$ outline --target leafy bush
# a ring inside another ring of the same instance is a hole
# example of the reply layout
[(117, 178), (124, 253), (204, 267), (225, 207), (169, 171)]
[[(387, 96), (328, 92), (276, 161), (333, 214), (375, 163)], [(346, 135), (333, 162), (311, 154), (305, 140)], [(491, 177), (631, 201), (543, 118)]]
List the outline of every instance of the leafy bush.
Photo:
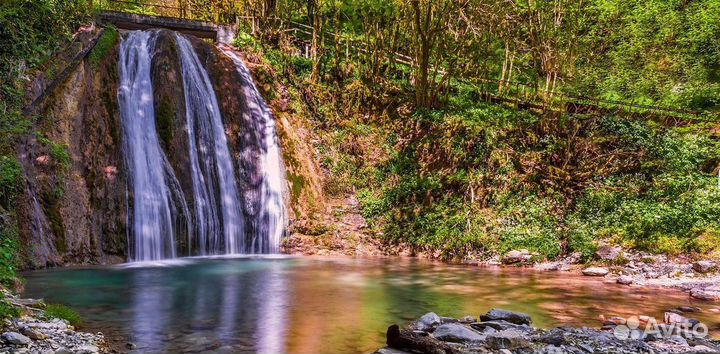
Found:
[(560, 228), (560, 221), (552, 212), (554, 208), (549, 200), (531, 197), (526, 199), (513, 202), (501, 212), (502, 227), (499, 232), (500, 236), (500, 250), (502, 254), (511, 250), (526, 249), (539, 254), (545, 258), (554, 258), (561, 254), (561, 240), (562, 232)]
[(720, 229), (709, 228), (701, 231), (695, 230), (698, 235), (693, 241), (688, 245), (691, 250), (698, 252), (702, 254), (708, 254), (712, 256), (716, 257), (720, 255)]
[(46, 317), (51, 318), (57, 318), (66, 320), (72, 325), (77, 327), (81, 325), (82, 323), (80, 315), (74, 310), (66, 306), (58, 304), (48, 304), (44, 311)]
[(12, 207), (17, 196), (22, 190), (22, 169), (19, 161), (13, 156), (0, 156), (0, 206), (7, 208)]
[(253, 48), (254, 49), (258, 47), (259, 45), (255, 38), (251, 35), (239, 29), (235, 38), (233, 44), (236, 48), (241, 49)]
[(14, 225), (8, 225), (8, 221), (0, 222), (0, 284), (10, 288), (14, 286), (17, 279), (16, 272), (16, 266), (18, 262), (17, 255), (18, 246), (17, 241), (17, 231)]
[(5, 299), (3, 298), (1, 299), (0, 300), (0, 320), (7, 319), (14, 317), (16, 317), (20, 315), (18, 308), (14, 306)]

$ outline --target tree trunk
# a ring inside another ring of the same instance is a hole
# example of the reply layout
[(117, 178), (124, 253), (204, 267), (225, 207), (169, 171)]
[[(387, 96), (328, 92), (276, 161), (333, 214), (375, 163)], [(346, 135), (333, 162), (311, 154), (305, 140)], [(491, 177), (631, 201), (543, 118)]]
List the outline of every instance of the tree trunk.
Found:
[(340, 80), (341, 72), (341, 29), (341, 22), (340, 9), (336, 8), (334, 10), (334, 33), (335, 31), (334, 40), (335, 59), (334, 62), (334, 76), (336, 80)]
[(317, 12), (317, 8), (314, 7), (315, 12), (312, 17), (312, 25), (313, 29), (310, 53), (310, 57), (312, 64), (311, 81), (316, 82), (319, 80), (320, 72), (320, 54), (322, 42), (323, 32), (323, 28), (322, 27), (323, 21), (321, 17)]
[(429, 0), (427, 12), (424, 19), (420, 6), (419, 1), (415, 0), (412, 3), (414, 15), (414, 23), (417, 33), (415, 53), (416, 68), (415, 73), (415, 86), (416, 106), (419, 108), (430, 108), (429, 95), (429, 79), (428, 81), (430, 63), (431, 47), (431, 40), (428, 32), (431, 20), (431, 1)]
[(430, 50), (429, 46), (425, 40), (421, 40), (420, 45), (419, 52), (417, 56), (416, 83), (415, 82), (416, 94), (416, 103), (419, 108), (429, 108), (430, 104), (428, 97), (429, 85), (429, 64)]

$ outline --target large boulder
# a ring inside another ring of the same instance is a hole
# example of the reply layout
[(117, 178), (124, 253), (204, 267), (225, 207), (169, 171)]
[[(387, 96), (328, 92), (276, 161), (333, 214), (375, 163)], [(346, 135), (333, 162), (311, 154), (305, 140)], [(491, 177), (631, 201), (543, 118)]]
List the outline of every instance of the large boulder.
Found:
[(510, 329), (501, 331), (489, 334), (487, 337), (486, 342), (489, 348), (495, 350), (508, 349), (523, 348), (529, 346), (529, 342), (523, 333), (512, 329)]
[(513, 250), (508, 252), (502, 259), (502, 264), (509, 264), (524, 263), (529, 262), (532, 258), (532, 256), (528, 250)]
[(441, 324), (442, 320), (437, 314), (433, 312), (429, 312), (423, 316), (413, 324), (414, 329), (422, 331), (428, 331), (428, 332), (433, 330)]
[(485, 336), (463, 325), (454, 323), (444, 324), (436, 328), (433, 334), (434, 337), (442, 341), (459, 343), (468, 342), (477, 342), (485, 340)]
[(512, 323), (502, 320), (495, 320), (491, 321), (480, 322), (469, 324), (472, 328), (482, 332), (486, 332), (489, 329), (500, 331), (509, 329), (513, 329), (518, 331), (527, 332), (532, 332), (533, 328), (526, 324), (518, 324)]
[(697, 261), (692, 264), (692, 269), (697, 272), (700, 273), (704, 273), (702, 274), (708, 273), (714, 270), (715, 269), (715, 265), (713, 262), (709, 261)]
[(633, 277), (628, 275), (623, 275), (619, 277), (618, 277), (616, 281), (618, 284), (625, 285), (629, 285), (633, 283), (634, 281)]
[(596, 251), (595, 256), (599, 259), (605, 261), (609, 261), (611, 262), (617, 260), (623, 253), (621, 248), (617, 247), (606, 246), (602, 246)]
[(720, 300), (720, 291), (715, 290), (698, 288), (695, 288), (690, 290), (690, 296), (697, 299), (711, 301), (715, 301)]
[(591, 267), (587, 268), (582, 271), (583, 275), (590, 276), (604, 276), (608, 274), (609, 270), (605, 268), (599, 267)]
[(17, 345), (21, 345), (25, 346), (30, 344), (32, 342), (31, 339), (19, 333), (15, 332), (6, 332), (1, 335), (3, 341), (10, 344)]
[(500, 320), (509, 322), (514, 324), (523, 325), (530, 325), (532, 322), (531, 318), (528, 314), (509, 311), (501, 309), (492, 309), (484, 315), (480, 316), (481, 321), (485, 322), (488, 321), (496, 321)]
[(47, 338), (47, 335), (39, 331), (27, 326), (25, 326), (20, 329), (21, 334), (22, 334), (27, 337), (34, 340), (43, 340)]

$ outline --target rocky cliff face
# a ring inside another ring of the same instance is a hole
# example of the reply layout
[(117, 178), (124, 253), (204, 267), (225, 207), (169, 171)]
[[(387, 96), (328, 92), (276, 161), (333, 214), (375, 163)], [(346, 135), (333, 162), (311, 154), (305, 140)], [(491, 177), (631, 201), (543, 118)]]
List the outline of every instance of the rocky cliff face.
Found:
[[(26, 177), (26, 190), (18, 205), (19, 233), (26, 268), (35, 268), (79, 264), (118, 263), (128, 259), (127, 215), (132, 206), (133, 195), (128, 187), (122, 145), (122, 132), (117, 95), (119, 82), (118, 65), (119, 38), (108, 38), (104, 33), (100, 40), (105, 42), (103, 46), (98, 45), (49, 96), (35, 118), (32, 129), (18, 149)], [(232, 61), (211, 44), (192, 37), (193, 46), (208, 72), (217, 95), (236, 169), (245, 198), (256, 191), (260, 180), (252, 166), (257, 163), (262, 147), (251, 118), (243, 113), (248, 104), (241, 93), (242, 81)], [(183, 191), (191, 191), (192, 183), (187, 163), (188, 155), (185, 103), (180, 66), (173, 32), (161, 31), (155, 45), (152, 73), (157, 130), (162, 144)], [(281, 140), (292, 134), (293, 126), (285, 119), (279, 119), (278, 126), (285, 159), (291, 162), (290, 172), (293, 180), (317, 181), (317, 176), (296, 176), (314, 171), (310, 158), (299, 161), (304, 144), (297, 136), (289, 143)], [(303, 218), (314, 212), (322, 198), (313, 196), (318, 193), (302, 191), (306, 187), (318, 187), (319, 183), (287, 186), (292, 195), (303, 195), (302, 199), (316, 199), (300, 206), (288, 207), (294, 217)], [(38, 91), (47, 86), (52, 75), (46, 72), (37, 76), (30, 94), (36, 96)], [(78, 36), (71, 49), (88, 45), (92, 35)], [(176, 235), (179, 253), (189, 248), (186, 235)], [(58, 55), (57, 61), (66, 61), (73, 56), (65, 52)], [(184, 194), (191, 205), (192, 192)], [(245, 209), (245, 214), (253, 214), (254, 208)]]
[(125, 176), (122, 170), (121, 139), (117, 99), (117, 46), (108, 49), (98, 61), (83, 60), (65, 82), (48, 97), (44, 109), (35, 118), (33, 130), (19, 148), (19, 156), (25, 170), (27, 190), (19, 204), (20, 235), (27, 267), (34, 268), (67, 264), (116, 262), (124, 259), (126, 250), (125, 221), (126, 209)]

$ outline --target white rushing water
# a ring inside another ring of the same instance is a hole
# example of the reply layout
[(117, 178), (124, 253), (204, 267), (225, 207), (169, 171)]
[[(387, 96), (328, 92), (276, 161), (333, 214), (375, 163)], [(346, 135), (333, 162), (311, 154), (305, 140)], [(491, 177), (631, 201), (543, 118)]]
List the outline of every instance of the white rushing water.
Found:
[(257, 88), (249, 70), (242, 61), (232, 50), (222, 49), (225, 54), (232, 59), (242, 79), (243, 93), (247, 105), (244, 110), (245, 120), (253, 122), (253, 130), (260, 145), (260, 159), (258, 167), (262, 174), (262, 180), (259, 191), (254, 202), (259, 210), (254, 219), (255, 226), (249, 236), (250, 241), (248, 252), (253, 253), (279, 253), (279, 243), (285, 229), (287, 220), (283, 197), (284, 191), (284, 171), (275, 124), (275, 120), (270, 109)]
[(186, 230), (188, 238), (188, 249), (182, 249), (182, 256), (196, 256), (277, 253), (286, 224), (286, 214), (283, 197), (284, 173), (273, 115), (257, 89), (247, 68), (231, 50), (224, 51), (234, 62), (242, 84), (243, 109), (242, 117), (226, 117), (226, 119), (242, 119), (245, 135), (241, 135), (243, 148), (252, 152), (242, 163), (232, 155), (217, 97), (210, 78), (189, 40), (179, 33), (174, 34), (182, 77), (185, 108), (184, 129), (187, 133), (187, 151), (186, 168), (179, 169), (189, 173), (182, 181), (188, 181), (184, 194), (161, 145), (156, 126), (151, 72), (156, 31), (132, 31), (123, 36), (120, 51), (120, 82), (119, 99), (123, 130), (124, 149), (128, 173), (129, 208), (128, 219), (131, 261), (146, 262), (175, 258), (179, 253), (175, 240)]
[(174, 237), (176, 230), (176, 220), (179, 214), (176, 200), (180, 200), (179, 207), (188, 215), (182, 192), (160, 144), (155, 124), (153, 92), (150, 72), (155, 33), (151, 31), (134, 31), (123, 37), (120, 49), (120, 86), (118, 95), (123, 132), (124, 150), (131, 192), (133, 197), (131, 219), (128, 224), (130, 229), (131, 259), (137, 261), (157, 260), (176, 257)]
[[(190, 153), (196, 216), (198, 224), (203, 223), (208, 226), (206, 230), (202, 228), (198, 228), (198, 237), (206, 243), (207, 253), (216, 254), (222, 250), (227, 254), (244, 253), (244, 223), (237, 183), (218, 102), (209, 77), (197, 56), (190, 42), (184, 36), (175, 33), (182, 71), (186, 108), (187, 126), (190, 143), (189, 155)], [(221, 220), (222, 246), (219, 240), (215, 223), (218, 216)], [(219, 196), (219, 203), (213, 203), (213, 195)]]

